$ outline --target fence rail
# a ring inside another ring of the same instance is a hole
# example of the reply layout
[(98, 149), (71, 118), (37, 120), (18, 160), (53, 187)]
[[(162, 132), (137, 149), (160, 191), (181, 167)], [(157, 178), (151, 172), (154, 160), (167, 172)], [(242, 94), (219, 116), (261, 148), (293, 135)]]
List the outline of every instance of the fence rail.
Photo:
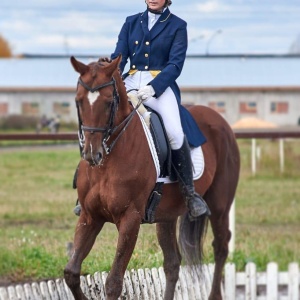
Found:
[[(225, 268), (224, 284), (222, 286), (223, 299), (229, 300), (299, 300), (299, 295), (300, 276), (298, 263), (291, 263), (288, 268), (288, 272), (278, 272), (278, 267), (276, 263), (269, 263), (266, 272), (256, 272), (256, 267), (254, 263), (249, 263), (246, 265), (245, 272), (236, 272), (235, 265), (231, 263), (226, 263)], [(131, 270), (125, 272), (122, 295), (120, 299), (133, 300), (162, 300), (165, 288), (165, 278), (163, 268), (159, 268)], [(51, 299), (54, 300), (69, 300), (74, 299), (63, 278), (44, 282), (12, 286), (5, 288), (0, 286), (0, 300), (29, 300)], [(200, 267), (182, 266), (180, 271), (174, 299), (177, 300), (207, 300), (211, 289), (214, 270), (214, 265), (211, 264), (202, 266), (202, 273), (200, 273)], [(93, 275), (81, 276), (81, 286), (84, 293), (88, 299), (105, 299), (105, 293), (104, 286), (108, 273), (106, 272), (97, 272)]]
[[(236, 138), (269, 138), (273, 139), (284, 138), (300, 138), (300, 127), (293, 130), (272, 129), (268, 130), (256, 130), (252, 129), (246, 130), (234, 130)], [(78, 139), (77, 133), (40, 133), (39, 134), (33, 133), (20, 133), (16, 134), (10, 133), (5, 134), (5, 133), (0, 134), (0, 140), (50, 140), (73, 141)]]

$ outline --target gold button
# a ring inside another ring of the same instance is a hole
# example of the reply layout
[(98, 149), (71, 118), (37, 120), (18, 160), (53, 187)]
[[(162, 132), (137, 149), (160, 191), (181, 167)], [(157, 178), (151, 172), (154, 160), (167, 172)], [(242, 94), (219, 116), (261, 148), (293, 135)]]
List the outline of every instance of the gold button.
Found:
[(134, 65), (132, 65), (132, 68), (135, 69), (137, 67)]
[(150, 44), (148, 40), (145, 44), (148, 45)]
[(148, 57), (149, 56), (148, 53), (145, 53), (145, 57)]
[(135, 41), (136, 46), (138, 43), (138, 41)]
[(145, 66), (146, 71), (148, 68), (148, 66)]

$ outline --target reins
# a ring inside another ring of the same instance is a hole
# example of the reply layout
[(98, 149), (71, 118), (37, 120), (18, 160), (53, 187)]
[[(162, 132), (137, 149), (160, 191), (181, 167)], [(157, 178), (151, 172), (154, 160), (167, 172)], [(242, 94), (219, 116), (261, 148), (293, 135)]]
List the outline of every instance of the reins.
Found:
[[(102, 145), (107, 155), (110, 154), (113, 148), (119, 139), (123, 134), (131, 122), (135, 113), (141, 104), (142, 100), (139, 101), (137, 105), (125, 119), (118, 125), (114, 126), (114, 121), (116, 113), (118, 109), (119, 101), (120, 101), (116, 86), (116, 82), (114, 78), (109, 82), (102, 84), (92, 88), (82, 81), (83, 80), (79, 77), (78, 81), (78, 85), (80, 84), (86, 89), (90, 92), (93, 93), (99, 90), (108, 86), (113, 85), (114, 90), (113, 93), (113, 101), (111, 105), (110, 115), (107, 127), (92, 127), (83, 125), (80, 115), (79, 109), (79, 105), (76, 101), (79, 129), (78, 134), (80, 146), (83, 148), (85, 142), (85, 138), (84, 133), (86, 131), (91, 133), (98, 132), (105, 133), (102, 141)], [(108, 141), (113, 134), (123, 126), (123, 128), (109, 146), (107, 144)], [(129, 92), (136, 89), (132, 89), (127, 92)]]

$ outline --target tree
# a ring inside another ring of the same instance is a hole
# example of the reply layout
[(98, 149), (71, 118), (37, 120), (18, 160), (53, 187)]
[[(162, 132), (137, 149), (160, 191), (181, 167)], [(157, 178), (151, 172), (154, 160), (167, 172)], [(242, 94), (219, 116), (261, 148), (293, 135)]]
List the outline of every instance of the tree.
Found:
[(0, 57), (11, 57), (12, 55), (11, 47), (10, 46), (8, 42), (0, 35)]

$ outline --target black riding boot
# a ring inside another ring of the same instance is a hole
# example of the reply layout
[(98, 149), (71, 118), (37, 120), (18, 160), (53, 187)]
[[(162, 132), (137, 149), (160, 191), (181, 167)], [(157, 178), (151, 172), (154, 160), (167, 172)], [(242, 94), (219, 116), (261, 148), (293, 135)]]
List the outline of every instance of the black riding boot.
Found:
[(195, 192), (193, 180), (192, 164), (190, 150), (190, 149), (187, 141), (185, 137), (183, 144), (181, 148), (177, 150), (172, 150), (172, 164), (176, 171), (176, 173), (180, 186), (181, 191), (185, 198), (185, 202), (190, 211), (190, 215), (193, 219), (198, 217), (202, 215), (211, 215), (210, 211), (205, 201), (199, 194)]
[[(81, 208), (81, 206), (78, 199), (77, 198), (76, 205), (73, 210), (74, 214), (78, 216), (80, 216)], [(73, 189), (76, 189), (77, 187), (77, 179), (78, 167), (77, 167), (74, 174), (73, 183)]]

